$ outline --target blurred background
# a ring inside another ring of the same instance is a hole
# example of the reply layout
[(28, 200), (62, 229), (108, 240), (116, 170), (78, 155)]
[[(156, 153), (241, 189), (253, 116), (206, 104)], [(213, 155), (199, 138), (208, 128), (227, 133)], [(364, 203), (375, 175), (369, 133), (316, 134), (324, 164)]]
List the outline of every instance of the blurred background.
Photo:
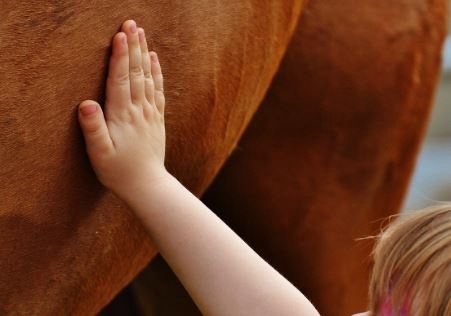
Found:
[[(417, 162), (417, 166), (402, 208), (404, 211), (421, 208), (434, 204), (439, 204), (444, 202), (451, 201), (451, 107), (449, 106), (451, 103), (451, 36), (449, 35), (444, 47), (443, 62), (443, 68), (441, 77), (441, 81), (436, 94), (435, 104), (433, 109), (428, 128)], [(451, 19), (448, 23), (448, 30), (451, 30)]]

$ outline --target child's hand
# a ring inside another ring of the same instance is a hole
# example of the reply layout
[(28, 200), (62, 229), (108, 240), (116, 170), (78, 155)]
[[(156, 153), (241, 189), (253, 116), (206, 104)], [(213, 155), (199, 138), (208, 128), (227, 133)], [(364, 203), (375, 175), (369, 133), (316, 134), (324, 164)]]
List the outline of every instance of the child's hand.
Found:
[(163, 77), (156, 53), (149, 53), (143, 28), (137, 28), (135, 21), (129, 20), (122, 25), (122, 32), (117, 33), (114, 38), (106, 89), (105, 117), (99, 104), (90, 100), (83, 101), (79, 107), (79, 119), (85, 139), (88, 154), (92, 165), (100, 181), (107, 187), (123, 198), (131, 191), (146, 183), (158, 181), (167, 174), (164, 164), (165, 150), (165, 138), (164, 115), (165, 100), (163, 90)]

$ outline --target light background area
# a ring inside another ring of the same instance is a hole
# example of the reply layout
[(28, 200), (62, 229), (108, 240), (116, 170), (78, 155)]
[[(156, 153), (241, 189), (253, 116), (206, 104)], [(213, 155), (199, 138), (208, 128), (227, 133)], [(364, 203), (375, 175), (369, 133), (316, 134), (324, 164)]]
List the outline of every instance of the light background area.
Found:
[(443, 70), (427, 132), (417, 162), (415, 171), (406, 197), (403, 204), (402, 210), (412, 210), (443, 203), (448, 201), (451, 202), (451, 35), (447, 40), (444, 49), (444, 57)]

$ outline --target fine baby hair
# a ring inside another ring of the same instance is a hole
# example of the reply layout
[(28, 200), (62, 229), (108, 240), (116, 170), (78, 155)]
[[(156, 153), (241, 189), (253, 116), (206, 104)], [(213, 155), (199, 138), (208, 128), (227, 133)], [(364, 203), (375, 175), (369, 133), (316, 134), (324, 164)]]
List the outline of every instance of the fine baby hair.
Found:
[(444, 205), (431, 206), (421, 210), (401, 215), (379, 235), (373, 252), (374, 264), (369, 291), (369, 304), (371, 315), (389, 316), (393, 315), (408, 316), (412, 315), (424, 316), (428, 315), (441, 316), (451, 316), (451, 202)]

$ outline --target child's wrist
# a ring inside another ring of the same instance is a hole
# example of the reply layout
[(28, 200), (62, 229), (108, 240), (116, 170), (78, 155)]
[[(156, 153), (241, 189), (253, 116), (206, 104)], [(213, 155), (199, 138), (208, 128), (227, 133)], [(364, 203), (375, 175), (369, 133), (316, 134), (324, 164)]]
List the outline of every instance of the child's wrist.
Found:
[(168, 172), (164, 166), (162, 167), (154, 168), (142, 172), (139, 177), (135, 177), (131, 182), (124, 182), (122, 187), (117, 190), (113, 190), (120, 198), (130, 205), (130, 204), (134, 204), (135, 200), (139, 199), (146, 195), (152, 194), (152, 192), (156, 191), (158, 187), (163, 186), (173, 176)]

